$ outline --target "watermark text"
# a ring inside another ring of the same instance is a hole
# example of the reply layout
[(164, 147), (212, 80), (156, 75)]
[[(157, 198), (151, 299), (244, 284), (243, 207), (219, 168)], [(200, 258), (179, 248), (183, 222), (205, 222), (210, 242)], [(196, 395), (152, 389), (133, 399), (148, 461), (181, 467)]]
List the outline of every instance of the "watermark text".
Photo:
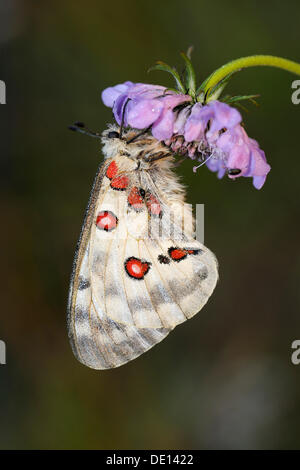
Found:
[(291, 96), (291, 100), (293, 104), (298, 105), (300, 102), (300, 81), (299, 79), (293, 81), (291, 87), (295, 90), (292, 94)]
[(2, 340), (0, 340), (0, 365), (5, 365), (6, 363), (6, 345), (4, 341)]
[(2, 80), (0, 80), (0, 104), (6, 104), (6, 85), (4, 81)]
[(300, 363), (300, 340), (294, 340), (291, 346), (292, 349), (294, 350), (291, 356), (291, 360), (292, 364), (297, 365), (299, 365)]

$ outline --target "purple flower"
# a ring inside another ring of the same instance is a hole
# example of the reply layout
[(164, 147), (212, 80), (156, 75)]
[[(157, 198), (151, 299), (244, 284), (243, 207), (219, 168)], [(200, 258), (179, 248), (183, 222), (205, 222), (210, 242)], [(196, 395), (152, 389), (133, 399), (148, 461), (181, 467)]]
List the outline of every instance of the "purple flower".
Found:
[(175, 117), (173, 112), (173, 108), (184, 102), (191, 101), (191, 96), (179, 94), (162, 86), (138, 83), (134, 84), (130, 81), (123, 84), (105, 89), (102, 93), (102, 99), (105, 105), (113, 108), (114, 117), (120, 126), (123, 117), (125, 127), (130, 126), (134, 128), (141, 129), (146, 128), (152, 125), (153, 136), (159, 140), (163, 140), (172, 136)]
[(215, 100), (205, 104), (194, 102), (191, 96), (170, 90), (163, 86), (139, 83), (135, 84), (130, 81), (108, 88), (102, 92), (102, 99), (105, 105), (112, 108), (116, 121), (120, 125), (123, 119), (123, 125), (138, 129), (146, 129), (151, 127), (151, 132), (156, 139), (164, 142), (174, 153), (189, 157), (201, 163), (194, 167), (194, 171), (204, 164), (212, 171), (217, 172), (218, 178), (222, 178), (227, 173), (229, 178), (246, 177), (253, 177), (253, 184), (258, 190), (262, 187), (270, 168), (266, 161), (265, 155), (255, 140), (249, 138), (241, 124), (242, 118), (240, 113), (234, 108), (223, 102)]
[(221, 134), (216, 143), (216, 148), (223, 153), (223, 158), (215, 160), (212, 157), (207, 163), (208, 168), (213, 171), (218, 171), (218, 178), (223, 177), (227, 170), (229, 178), (234, 179), (241, 176), (248, 177), (253, 177), (253, 184), (256, 189), (261, 189), (271, 168), (267, 163), (264, 152), (260, 149), (258, 143), (254, 140), (249, 138), (244, 129), (239, 124), (234, 127)]

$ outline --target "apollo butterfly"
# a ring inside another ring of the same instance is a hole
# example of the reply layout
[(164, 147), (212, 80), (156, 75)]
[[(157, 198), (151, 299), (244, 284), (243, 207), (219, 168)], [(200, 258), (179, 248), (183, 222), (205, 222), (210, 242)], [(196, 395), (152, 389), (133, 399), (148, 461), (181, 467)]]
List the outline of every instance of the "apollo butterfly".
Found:
[(68, 327), (71, 344), (75, 355), (81, 363), (95, 369), (108, 369), (120, 366), (136, 358), (164, 339), (175, 326), (194, 316), (204, 306), (214, 289), (218, 278), (216, 257), (193, 236), (193, 227), (186, 227), (184, 221), (193, 220), (190, 206), (184, 203), (185, 191), (172, 170), (173, 156), (170, 149), (149, 134), (130, 129), (124, 130), (121, 137), (119, 126), (110, 126), (102, 135), (104, 163), (100, 165), (93, 187), (75, 257), (68, 304)]

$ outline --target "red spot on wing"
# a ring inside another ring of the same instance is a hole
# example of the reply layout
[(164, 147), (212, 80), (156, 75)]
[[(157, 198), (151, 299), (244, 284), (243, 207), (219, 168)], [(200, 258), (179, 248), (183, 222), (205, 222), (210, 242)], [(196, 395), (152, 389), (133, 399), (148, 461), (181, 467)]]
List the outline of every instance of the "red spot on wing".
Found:
[(115, 229), (117, 225), (118, 221), (118, 219), (113, 212), (109, 211), (102, 211), (98, 213), (96, 221), (96, 225), (100, 230), (111, 231)]
[(124, 266), (126, 271), (129, 276), (135, 279), (139, 279), (139, 280), (143, 279), (150, 269), (151, 263), (140, 259), (135, 257), (130, 257), (125, 261)]
[(195, 255), (196, 255), (202, 252), (202, 250), (200, 249), (191, 249), (186, 251), (188, 251), (188, 254)]
[(168, 253), (171, 259), (178, 262), (184, 259), (189, 255), (196, 255), (203, 252), (202, 251), (201, 249), (191, 249), (175, 247), (171, 247), (168, 249)]
[(133, 187), (130, 192), (128, 196), (128, 204), (135, 209), (137, 209), (138, 210), (143, 208), (144, 202), (143, 198), (140, 193), (140, 191), (137, 187)]
[(122, 176), (118, 176), (113, 178), (110, 185), (113, 189), (118, 190), (124, 190), (128, 187), (129, 181), (128, 177), (124, 175)]
[(118, 171), (118, 169), (117, 165), (115, 161), (112, 161), (109, 165), (106, 171), (106, 176), (110, 179), (114, 178), (116, 175)]
[(188, 253), (187, 250), (176, 247), (170, 247), (168, 250), (169, 255), (172, 260), (176, 261), (180, 261), (185, 258), (186, 258)]
[(148, 191), (146, 198), (146, 204), (149, 211), (151, 215), (161, 216), (162, 215), (162, 211), (161, 206), (158, 200), (154, 195), (149, 192)]

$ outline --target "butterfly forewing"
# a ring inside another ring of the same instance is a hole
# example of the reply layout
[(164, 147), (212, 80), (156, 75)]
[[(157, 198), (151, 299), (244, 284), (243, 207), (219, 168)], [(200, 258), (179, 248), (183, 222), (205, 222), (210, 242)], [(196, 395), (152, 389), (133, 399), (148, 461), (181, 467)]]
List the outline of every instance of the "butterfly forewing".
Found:
[(217, 266), (214, 254), (192, 237), (192, 230), (184, 228), (183, 220), (191, 216), (177, 190), (173, 193), (169, 188), (164, 189), (158, 173), (138, 169), (135, 162), (118, 155), (105, 161), (96, 178), (74, 265), (69, 302), (69, 334), (74, 352), (79, 360), (87, 366), (97, 369), (104, 369), (117, 367), (134, 359), (162, 340), (175, 326), (196, 314), (207, 301), (215, 286), (217, 279)]

